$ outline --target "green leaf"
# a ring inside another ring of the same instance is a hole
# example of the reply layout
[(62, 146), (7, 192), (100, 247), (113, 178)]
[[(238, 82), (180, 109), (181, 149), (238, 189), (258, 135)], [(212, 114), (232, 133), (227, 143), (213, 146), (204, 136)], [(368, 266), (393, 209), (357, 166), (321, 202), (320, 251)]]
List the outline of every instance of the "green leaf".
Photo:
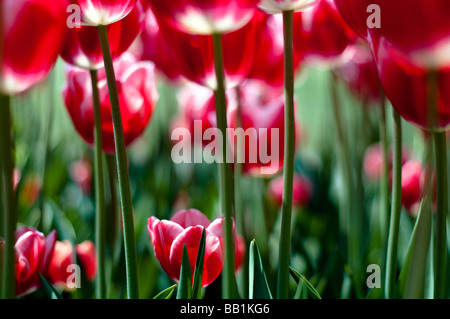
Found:
[(427, 260), (431, 238), (432, 226), (432, 210), (431, 203), (428, 197), (425, 197), (421, 203), (418, 216), (411, 237), (407, 252), (406, 258), (399, 277), (399, 292), (401, 297), (408, 299), (417, 299), (424, 298), (424, 294)]
[(291, 267), (290, 268), (290, 273), (291, 275), (297, 283), (298, 284), (306, 287), (308, 292), (310, 295), (312, 297), (316, 299), (322, 299), (320, 295), (315, 288), (306, 278)]
[(205, 251), (206, 235), (206, 231), (204, 227), (202, 234), (199, 246), (194, 273), (192, 296), (193, 299), (199, 299), (200, 295), (202, 281), (202, 277), (204, 264)]
[(44, 290), (51, 299), (63, 299), (59, 292), (53, 287), (41, 273), (39, 273), (39, 276), (43, 285), (43, 288)]
[(156, 295), (153, 299), (171, 299), (172, 296), (177, 285), (176, 284), (167, 288)]
[(189, 258), (186, 245), (184, 245), (183, 250), (182, 263), (180, 273), (180, 278), (178, 286), (177, 295), (177, 299), (191, 299), (192, 295), (192, 291), (191, 280), (192, 282), (191, 274), (191, 270), (190, 265)]
[(273, 298), (267, 281), (258, 247), (254, 239), (250, 244), (249, 267), (249, 299), (271, 299)]

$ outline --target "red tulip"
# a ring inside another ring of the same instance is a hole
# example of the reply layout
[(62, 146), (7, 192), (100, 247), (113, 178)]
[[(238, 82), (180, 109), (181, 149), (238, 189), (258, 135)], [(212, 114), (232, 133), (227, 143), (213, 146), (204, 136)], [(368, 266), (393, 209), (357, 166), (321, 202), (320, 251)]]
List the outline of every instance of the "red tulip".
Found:
[[(345, 50), (352, 47), (349, 45), (356, 41), (356, 35), (346, 24), (337, 10), (332, 0), (318, 0), (316, 5), (311, 9), (301, 12), (294, 15), (294, 43), (294, 50), (301, 54), (307, 63), (314, 64), (336, 64), (349, 59), (350, 52)], [(345, 52), (349, 54), (342, 54)]]
[(2, 24), (0, 39), (1, 56), (0, 67), (0, 93), (11, 95), (23, 92), (44, 79), (50, 71), (54, 64), (60, 51), (66, 28), (66, 14), (67, 4), (66, 0), (53, 0), (50, 6), (47, 0), (1, 0), (2, 12), (4, 16), (0, 17)]
[[(67, 62), (71, 64), (82, 68), (95, 70), (103, 67), (103, 57), (97, 28), (93, 26), (81, 26), (78, 28), (68, 28), (64, 46), (61, 52), (61, 57)], [(144, 27), (144, 10), (142, 5), (138, 2), (132, 11), (122, 20), (107, 26), (108, 35), (111, 52), (113, 59), (117, 58), (128, 49), (133, 42)]]
[[(157, 19), (162, 38), (166, 41), (165, 52), (171, 60), (172, 64), (172, 73), (179, 73), (189, 80), (208, 87), (214, 90), (217, 86), (215, 73), (212, 36), (206, 35), (194, 35), (182, 32), (177, 30), (161, 20), (154, 10)], [(225, 83), (228, 88), (234, 87), (245, 79), (249, 71), (255, 51), (255, 29), (256, 21), (252, 20), (253, 21), (239, 30), (223, 35)], [(177, 67), (178, 71), (173, 70)]]
[(42, 189), (42, 180), (39, 176), (35, 175), (31, 175), (25, 179), (23, 187), (21, 192), (19, 196), (21, 200), (24, 204), (28, 206), (32, 206), (36, 201)]
[[(283, 28), (283, 24), (281, 15), (271, 15), (258, 11), (254, 18), (256, 22), (256, 36), (254, 41), (256, 42), (256, 53), (253, 57), (253, 62), (247, 78), (251, 79), (257, 79), (263, 81), (269, 85), (277, 87), (282, 87), (284, 82), (284, 51)], [(294, 51), (294, 68), (296, 72), (299, 68), (302, 56), (298, 51)], [(294, 36), (298, 33), (298, 29), (294, 29)]]
[[(149, 62), (138, 62), (129, 54), (125, 54), (115, 62), (115, 69), (118, 87), (125, 143), (128, 146), (143, 133), (149, 122), (154, 109), (158, 94), (154, 80), (154, 65)], [(89, 72), (78, 68), (72, 68), (67, 72), (68, 82), (63, 92), (64, 101), (71, 118), (77, 131), (88, 144), (93, 145), (94, 141), (94, 124), (92, 92)], [(103, 149), (106, 152), (111, 153), (115, 151), (113, 127), (108, 89), (103, 68), (99, 73), (99, 80), (98, 85), (101, 105)]]
[(440, 70), (436, 71), (437, 93), (437, 99), (436, 122), (431, 124), (430, 111), (431, 105), (429, 105), (431, 91), (428, 80), (428, 70), (414, 66), (407, 60), (395, 49), (387, 45), (385, 41), (381, 41), (379, 45), (374, 51), (379, 75), (386, 95), (399, 114), (406, 120), (413, 123), (426, 130), (433, 129), (444, 129), (450, 125), (450, 92), (448, 88), (450, 85), (450, 68)]
[(94, 281), (96, 277), (98, 268), (97, 258), (97, 254), (95, 245), (91, 240), (87, 240), (75, 246), (77, 257), (81, 264), (88, 280)]
[[(412, 64), (425, 68), (439, 68), (450, 65), (450, 56), (448, 52), (450, 45), (450, 4), (447, 0), (435, 0), (431, 4), (422, 0), (371, 1), (370, 3), (358, 0), (335, 0), (337, 5), (345, 20), (361, 35), (375, 44), (380, 41), (384, 42), (387, 46), (392, 46), (399, 50)], [(368, 26), (368, 23), (378, 22), (370, 14), (377, 14), (378, 10), (380, 27)], [(369, 4), (376, 5), (379, 9), (368, 8)]]
[[(293, 207), (301, 208), (306, 207), (309, 203), (312, 197), (314, 188), (313, 184), (310, 179), (297, 173), (294, 174), (293, 189), (293, 198), (292, 203)], [(268, 187), (268, 197), (280, 208), (282, 204), (283, 188), (283, 177), (279, 176), (271, 181)]]
[(192, 276), (193, 274), (199, 245), (203, 229), (206, 228), (205, 257), (202, 281), (202, 287), (207, 286), (217, 278), (221, 271), (223, 266), (224, 242), (223, 226), (224, 222), (224, 218), (218, 218), (211, 222), (199, 210), (192, 209), (177, 212), (170, 220), (163, 220), (161, 221), (154, 217), (148, 218), (148, 230), (154, 249), (155, 255), (168, 276), (175, 280), (179, 280), (182, 259), (183, 247), (186, 245), (188, 252)]
[(56, 286), (67, 291), (74, 290), (69, 288), (67, 284), (68, 278), (71, 274), (68, 267), (75, 264), (75, 258), (72, 244), (68, 241), (57, 241), (55, 245), (53, 256), (50, 264), (48, 270), (48, 276), (51, 283)]
[(180, 0), (163, 1), (157, 0), (148, 0), (154, 12), (168, 22), (178, 30), (193, 34), (197, 34), (210, 35), (216, 33), (225, 33), (234, 31), (239, 29), (249, 22), (255, 12), (259, 0)]
[(380, 82), (376, 66), (371, 53), (367, 45), (361, 44), (356, 44), (354, 47), (354, 54), (351, 59), (338, 67), (335, 71), (338, 76), (343, 80), (356, 97), (358, 97), (368, 102), (379, 102), (381, 98), (380, 95), (381, 90), (380, 86)]
[(77, 161), (70, 165), (70, 176), (72, 179), (78, 186), (85, 195), (90, 194), (92, 187), (92, 165), (89, 160), (85, 159), (80, 159), (82, 160)]
[[(141, 38), (142, 51), (141, 60), (151, 60), (155, 65), (156, 69), (164, 74), (169, 80), (176, 81), (180, 79), (181, 75), (178, 67), (176, 61), (174, 61), (170, 52), (168, 44), (169, 41), (165, 38), (160, 29), (159, 24), (152, 10), (150, 9), (146, 10), (145, 26), (140, 38)], [(164, 51), (164, 55), (160, 53)]]
[(259, 6), (263, 10), (269, 13), (280, 13), (284, 11), (298, 11), (305, 10), (316, 4), (316, 0), (261, 0)]
[(129, 14), (136, 4), (138, 0), (73, 0), (72, 2), (79, 5), (81, 10), (82, 18), (82, 22), (87, 25), (95, 26), (104, 25), (108, 25), (123, 19)]
[(420, 202), (422, 198), (423, 192), (423, 180), (425, 171), (421, 163), (417, 161), (411, 160), (403, 165), (402, 170), (402, 178), (401, 187), (402, 193), (401, 200), (403, 205), (408, 212), (414, 213), (414, 211), (417, 211), (417, 206)]
[[(237, 124), (238, 114), (236, 108), (229, 108), (228, 117), (229, 127), (234, 129), (234, 136), (230, 136), (231, 141), (235, 143), (232, 151), (238, 156), (237, 150), (238, 144), (236, 129), (241, 127), (249, 135), (240, 143), (245, 143), (241, 151), (245, 157), (240, 160), (242, 167), (244, 173), (255, 175), (272, 175), (276, 174), (282, 170), (284, 161), (284, 98), (282, 94), (282, 90), (275, 89), (260, 82), (256, 81), (250, 81), (243, 84), (240, 88), (240, 95), (241, 113), (242, 121), (241, 126)], [(297, 125), (296, 130), (298, 136), (299, 130)]]
[[(384, 167), (384, 157), (381, 144), (380, 143), (376, 143), (367, 148), (363, 160), (363, 168), (365, 176), (368, 180), (373, 181), (378, 181), (381, 177), (383, 173)], [(411, 154), (409, 149), (403, 146), (402, 153), (402, 165), (411, 159)], [(388, 162), (389, 172), (392, 168), (392, 149), (388, 149)]]
[(68, 281), (73, 273), (69, 266), (75, 265), (75, 253), (76, 253), (79, 262), (83, 267), (83, 269), (86, 273), (86, 278), (91, 281), (95, 279), (97, 271), (97, 259), (95, 246), (92, 241), (84, 241), (83, 243), (75, 245), (75, 251), (74, 253), (73, 245), (68, 241), (57, 241), (55, 247), (52, 259), (48, 271), (48, 276), (51, 283), (56, 286), (67, 291), (72, 291), (74, 288), (68, 286)]
[[(181, 116), (175, 120), (172, 126), (172, 130), (183, 127), (189, 130), (193, 142), (200, 142), (195, 137), (196, 132), (201, 133), (201, 144), (205, 146), (212, 142), (203, 138), (204, 134), (208, 129), (216, 128), (216, 115), (214, 94), (212, 90), (192, 83), (189, 83), (183, 87), (178, 96), (178, 99), (181, 111)], [(227, 97), (227, 104), (233, 103), (234, 99), (229, 97), (229, 91)], [(196, 125), (200, 125), (197, 128)]]
[(53, 253), (57, 236), (56, 231), (53, 231), (46, 237), (40, 232), (33, 228), (27, 227), (19, 227), (16, 232), (16, 241), (15, 245), (16, 259), (16, 295), (21, 296), (32, 292), (43, 286), (39, 276), (39, 272), (46, 277), (47, 272)]

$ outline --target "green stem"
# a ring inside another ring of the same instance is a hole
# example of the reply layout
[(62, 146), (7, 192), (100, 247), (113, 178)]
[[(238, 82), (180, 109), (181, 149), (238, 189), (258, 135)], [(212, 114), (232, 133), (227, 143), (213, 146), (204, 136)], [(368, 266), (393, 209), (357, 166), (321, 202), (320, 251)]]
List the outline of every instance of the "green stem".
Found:
[(294, 100), (294, 82), (293, 59), (293, 11), (285, 11), (283, 14), (284, 54), (285, 117), (285, 135), (283, 181), (283, 192), (281, 216), (281, 229), (279, 247), (279, 259), (277, 289), (277, 299), (285, 299), (289, 298), (289, 269), (290, 263), (292, 208), (293, 190), (294, 161), (295, 155), (295, 123)]
[[(235, 215), (238, 222), (237, 225), (238, 232), (243, 236), (245, 243), (249, 242), (246, 228), (246, 216), (244, 203), (242, 195), (242, 189), (243, 168), (241, 163), (242, 159), (242, 146), (239, 140), (236, 147), (234, 167), (235, 167), (234, 177), (235, 197)], [(241, 291), (243, 299), (248, 299), (248, 289), (249, 279), (248, 256), (245, 250), (241, 274)], [(240, 93), (240, 86), (235, 87), (237, 106), (237, 111), (236, 128), (242, 128), (242, 107)]]
[(109, 208), (108, 227), (109, 231), (108, 236), (108, 246), (113, 257), (114, 260), (116, 260), (115, 249), (116, 245), (116, 241), (120, 233), (119, 221), (120, 219), (118, 212), (117, 205), (117, 196), (116, 192), (117, 188), (116, 183), (115, 157), (111, 154), (106, 154), (106, 160), (109, 179), (110, 193), (110, 203)]
[(436, 234), (435, 257), (434, 291), (434, 298), (439, 299), (445, 298), (446, 268), (446, 257), (447, 253), (446, 238), (446, 219), (448, 207), (447, 190), (448, 185), (447, 176), (447, 165), (446, 142), (446, 137), (445, 132), (433, 132), (435, 150), (436, 170), (436, 189), (437, 193), (436, 206)]
[(222, 159), (218, 165), (219, 169), (220, 194), (221, 208), (225, 218), (225, 256), (223, 276), (223, 297), (226, 299), (236, 298), (236, 282), (234, 270), (235, 260), (234, 240), (233, 235), (233, 210), (234, 202), (232, 172), (230, 163), (226, 161), (229, 147), (228, 143), (227, 134), (226, 98), (225, 93), (224, 80), (223, 51), (222, 38), (221, 34), (212, 34), (216, 77), (217, 83), (217, 87), (214, 92), (217, 122), (217, 126), (222, 135), (222, 151), (221, 153)]
[(393, 143), (394, 147), (393, 152), (392, 202), (391, 207), (389, 233), (388, 237), (387, 258), (385, 285), (385, 297), (389, 299), (394, 298), (397, 269), (397, 257), (401, 207), (401, 199), (402, 157), (402, 133), (401, 128), (402, 128), (400, 115), (393, 109), (394, 126), (393, 129)]
[(11, 299), (15, 297), (15, 264), (15, 252), (14, 247), (17, 218), (17, 210), (13, 187), (13, 173), (14, 165), (12, 137), (12, 119), (10, 101), (10, 97), (6, 96), (0, 95), (0, 161), (3, 172), (3, 196), (2, 200), (3, 204), (3, 231), (5, 243), (4, 251), (3, 282), (2, 297), (5, 299)]
[(100, 25), (98, 29), (103, 56), (110, 98), (113, 124), (115, 141), (116, 157), (120, 197), (122, 212), (125, 253), (128, 299), (139, 299), (139, 294), (137, 272), (137, 258), (134, 228), (132, 201), (129, 178), (127, 158), (120, 107), (115, 75), (106, 26)]
[(352, 169), (352, 158), (344, 127), (344, 122), (342, 118), (343, 111), (340, 104), (337, 87), (337, 78), (333, 73), (331, 76), (331, 84), (332, 104), (333, 116), (336, 132), (338, 157), (344, 186), (345, 193), (340, 205), (341, 222), (346, 223), (340, 227), (346, 235), (346, 240), (348, 259), (352, 277), (355, 283), (356, 293), (361, 296), (360, 278), (362, 273), (362, 239), (363, 223), (361, 214), (356, 205), (357, 201), (354, 197), (356, 193), (355, 188), (355, 180)]
[(96, 212), (96, 241), (98, 264), (96, 287), (97, 298), (101, 299), (105, 299), (106, 295), (105, 269), (105, 220), (105, 207), (104, 184), (103, 156), (101, 120), (101, 112), (98, 85), (98, 76), (96, 70), (90, 70), (94, 111), (94, 120), (95, 160), (95, 190)]
[(385, 96), (382, 94), (381, 98), (380, 107), (381, 112), (380, 117), (379, 125), (380, 143), (382, 148), (383, 160), (383, 173), (381, 177), (380, 184), (380, 227), (381, 239), (382, 243), (381, 245), (383, 252), (382, 262), (383, 266), (382, 269), (385, 269), (385, 262), (387, 241), (389, 214), (390, 216), (389, 188), (389, 174), (388, 141), (387, 135), (386, 114)]

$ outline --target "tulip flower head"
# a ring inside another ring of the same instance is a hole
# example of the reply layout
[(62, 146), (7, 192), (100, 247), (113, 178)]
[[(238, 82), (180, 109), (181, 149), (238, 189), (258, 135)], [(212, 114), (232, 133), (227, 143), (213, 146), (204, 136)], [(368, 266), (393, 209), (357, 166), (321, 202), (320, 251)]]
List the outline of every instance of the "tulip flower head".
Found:
[(31, 227), (19, 227), (16, 232), (15, 253), (16, 251), (16, 295), (21, 296), (32, 292), (43, 286), (39, 276), (40, 272), (44, 277), (48, 277), (47, 273), (53, 254), (57, 236), (56, 231), (52, 231), (46, 238), (42, 233)]
[(248, 23), (255, 13), (259, 0), (172, 0), (168, 1), (154, 0), (147, 0), (150, 4), (154, 12), (165, 20), (178, 30), (188, 33), (202, 35), (211, 35), (217, 33), (226, 33), (238, 30)]
[(66, 291), (71, 291), (76, 287), (69, 287), (67, 283), (68, 283), (68, 277), (72, 274), (68, 270), (70, 265), (75, 265), (75, 258), (72, 244), (68, 241), (57, 241), (55, 245), (53, 256), (50, 263), (48, 271), (49, 281), (55, 286)]
[(78, 4), (81, 10), (82, 18), (82, 23), (88, 25), (94, 26), (105, 25), (109, 25), (125, 18), (132, 10), (135, 6), (138, 0), (75, 0), (74, 2)]
[[(150, 62), (137, 62), (135, 58), (129, 54), (124, 54), (115, 63), (115, 69), (118, 86), (123, 128), (126, 146), (128, 146), (144, 132), (151, 118), (158, 96), (154, 78), (154, 65)], [(89, 145), (94, 145), (94, 124), (92, 90), (89, 71), (77, 68), (70, 68), (67, 73), (68, 82), (63, 92), (65, 104), (76, 130)], [(104, 151), (110, 153), (115, 152), (113, 125), (106, 77), (102, 68), (99, 72), (98, 86), (100, 95), (103, 147)]]
[(315, 66), (335, 66), (343, 63), (349, 60), (352, 56), (353, 47), (351, 46), (357, 38), (356, 34), (352, 30), (344, 21), (335, 6), (332, 0), (318, 0), (315, 6), (310, 9), (294, 14), (294, 50), (302, 55), (305, 63)]
[(317, 0), (261, 0), (259, 4), (259, 8), (268, 13), (273, 14), (280, 13), (284, 11), (300, 11), (305, 10), (311, 7), (316, 4)]
[[(202, 286), (205, 287), (214, 281), (222, 271), (224, 255), (224, 218), (218, 218), (210, 222), (207, 217), (197, 210), (193, 209), (178, 211), (170, 220), (160, 220), (154, 217), (148, 218), (148, 230), (154, 249), (155, 255), (168, 276), (175, 280), (179, 280), (182, 260), (183, 246), (187, 247), (192, 276), (194, 272), (198, 249), (203, 229), (206, 231), (205, 254), (202, 282)], [(243, 250), (236, 250), (238, 259)], [(236, 248), (240, 246), (236, 244)], [(236, 264), (236, 268), (240, 265)]]
[[(307, 206), (311, 199), (313, 194), (314, 186), (311, 180), (305, 176), (296, 173), (294, 176), (293, 187), (293, 196), (292, 203), (293, 207), (299, 208), (303, 208)], [(283, 186), (283, 178), (284, 177), (280, 176), (273, 179), (270, 183), (268, 189), (268, 197), (280, 208), (282, 204)]]
[(77, 257), (81, 264), (85, 273), (87, 279), (93, 282), (96, 277), (98, 268), (97, 257), (97, 253), (95, 245), (92, 241), (86, 240), (81, 243), (76, 245), (75, 249)]
[[(75, 66), (86, 69), (97, 70), (103, 67), (103, 57), (97, 28), (93, 26), (80, 25), (82, 26), (67, 29), (64, 46), (61, 51), (61, 57), (67, 62)], [(107, 26), (107, 31), (112, 58), (115, 60), (128, 49), (144, 27), (144, 20), (145, 16), (143, 6), (138, 2), (131, 12), (123, 19)]]
[[(166, 43), (158, 45), (166, 52), (164, 54), (171, 59), (170, 74), (179, 74), (191, 81), (209, 88), (213, 90), (217, 89), (213, 49), (213, 39), (211, 35), (198, 35), (186, 33), (175, 28), (166, 22), (154, 11), (161, 36), (160, 40)], [(255, 53), (256, 21), (252, 19), (247, 25), (235, 31), (223, 35), (223, 57), (225, 77), (225, 84), (226, 88), (231, 88), (236, 86), (246, 78), (250, 69)]]
[(2, 51), (0, 55), (0, 94), (13, 95), (24, 92), (45, 78), (51, 70), (59, 54), (66, 29), (66, 15), (67, 5), (66, 0), (53, 0), (50, 6), (47, 0), (1, 0), (2, 12), (0, 19), (2, 25), (0, 37)]

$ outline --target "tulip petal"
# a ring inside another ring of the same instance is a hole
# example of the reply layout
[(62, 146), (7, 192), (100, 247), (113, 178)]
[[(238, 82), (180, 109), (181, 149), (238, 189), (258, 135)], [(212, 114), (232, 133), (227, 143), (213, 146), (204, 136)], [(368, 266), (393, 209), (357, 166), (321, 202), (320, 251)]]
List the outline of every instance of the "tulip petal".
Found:
[[(187, 247), (191, 269), (191, 274), (193, 275), (200, 241), (203, 230), (202, 226), (197, 225), (186, 228), (173, 242), (170, 252), (170, 257), (169, 259), (172, 267), (178, 271), (178, 279), (181, 266), (183, 249), (184, 245)], [(205, 253), (205, 258), (203, 271), (202, 284), (203, 287), (208, 285), (217, 278), (222, 270), (223, 264), (223, 246), (220, 238), (212, 234), (207, 228), (206, 232)]]
[(199, 211), (195, 209), (188, 209), (190, 210), (185, 210), (177, 212), (171, 219), (171, 221), (176, 223), (180, 225), (181, 227), (186, 228), (193, 226), (201, 225), (202, 226), (206, 228), (210, 225), (210, 222), (206, 216)]
[(173, 222), (165, 220), (160, 221), (154, 217), (150, 217), (148, 220), (148, 229), (151, 240), (154, 248), (155, 256), (159, 261), (162, 267), (169, 276), (174, 279), (178, 279), (179, 273), (179, 269), (172, 266), (169, 260), (171, 247), (173, 242), (178, 235), (183, 232), (183, 228), (179, 225)]

